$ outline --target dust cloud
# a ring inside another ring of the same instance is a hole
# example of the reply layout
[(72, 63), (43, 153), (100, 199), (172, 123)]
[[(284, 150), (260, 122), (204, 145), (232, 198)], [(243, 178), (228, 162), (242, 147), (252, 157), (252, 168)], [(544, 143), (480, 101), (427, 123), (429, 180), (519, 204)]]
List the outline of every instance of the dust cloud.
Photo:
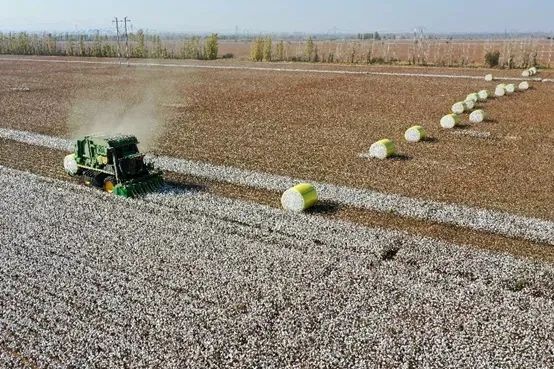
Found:
[(124, 134), (132, 134), (138, 138), (142, 150), (148, 150), (154, 148), (158, 138), (163, 136), (165, 127), (160, 108), (163, 100), (170, 95), (173, 89), (168, 86), (162, 86), (150, 77), (145, 80), (139, 76), (140, 83), (122, 88), (111, 86), (103, 89), (83, 90), (76, 96), (72, 104), (68, 121), (68, 127), (70, 138), (75, 139), (84, 135), (103, 134), (107, 135)]

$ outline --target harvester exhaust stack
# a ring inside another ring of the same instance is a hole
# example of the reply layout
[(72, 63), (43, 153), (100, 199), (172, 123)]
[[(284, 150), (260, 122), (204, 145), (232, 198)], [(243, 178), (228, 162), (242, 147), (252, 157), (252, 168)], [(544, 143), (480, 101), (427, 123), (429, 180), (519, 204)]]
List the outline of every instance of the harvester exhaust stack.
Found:
[(102, 188), (106, 191), (124, 197), (134, 197), (155, 191), (163, 184), (162, 172), (156, 169), (152, 165), (144, 163), (144, 155), (139, 152), (137, 147), (138, 141), (136, 137), (131, 135), (118, 135), (114, 136), (86, 136), (76, 141), (74, 152), (64, 158), (64, 169), (71, 176), (81, 176), (85, 184), (96, 187)]

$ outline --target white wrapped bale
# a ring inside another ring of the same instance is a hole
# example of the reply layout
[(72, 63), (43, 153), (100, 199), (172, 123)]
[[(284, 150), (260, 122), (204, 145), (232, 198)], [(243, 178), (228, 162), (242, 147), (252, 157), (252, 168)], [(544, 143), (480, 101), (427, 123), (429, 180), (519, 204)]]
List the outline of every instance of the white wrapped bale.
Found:
[(282, 207), (286, 210), (297, 212), (301, 212), (315, 205), (318, 200), (318, 196), (314, 186), (308, 183), (301, 183), (287, 190), (282, 194), (281, 201)]
[(485, 75), (485, 81), (489, 81), (487, 82), (493, 81), (493, 76), (492, 74), (489, 74)]
[(500, 97), (506, 95), (505, 84), (500, 84), (496, 86), (495, 92), (495, 96), (496, 96)]
[(482, 122), (487, 118), (486, 114), (484, 110), (479, 109), (472, 112), (469, 117), (470, 122), (474, 123), (478, 123)]
[(531, 75), (534, 75), (538, 73), (538, 69), (536, 67), (532, 67), (528, 70), (531, 72)]
[(515, 92), (515, 85), (513, 84), (509, 84), (505, 85), (505, 90), (507, 94), (511, 94)]
[(529, 83), (526, 81), (521, 82), (518, 86), (518, 90), (523, 91), (528, 90), (529, 88)]
[(426, 132), (422, 126), (417, 125), (407, 129), (404, 136), (407, 142), (418, 142), (426, 138)]
[(466, 105), (466, 110), (469, 110), (467, 111), (474, 109), (475, 105), (475, 101), (473, 100), (466, 100), (465, 102), (464, 100), (465, 107)]
[(450, 114), (443, 116), (440, 121), (441, 128), (445, 128), (449, 129), (453, 128), (460, 123), (461, 119), (459, 115), (455, 114)]
[(529, 77), (531, 74), (530, 70), (524, 70), (521, 75), (523, 77)]
[(456, 102), (456, 103), (452, 105), (451, 109), (454, 114), (461, 114), (465, 112), (468, 108), (465, 102)]
[(384, 159), (391, 156), (395, 154), (395, 146), (393, 141), (389, 139), (383, 139), (374, 143), (370, 146), (369, 153), (369, 157), (380, 159)]
[(489, 96), (489, 92), (486, 90), (482, 90), (478, 92), (479, 101), (485, 101), (487, 100)]
[(479, 100), (479, 96), (478, 93), (471, 93), (467, 95), (466, 100), (467, 102), (467, 100), (471, 100), (475, 102), (477, 102)]
[(75, 158), (75, 154), (70, 154), (66, 156), (65, 156), (63, 165), (66, 172), (67, 173), (72, 176), (77, 175), (79, 171), (79, 168), (77, 162)]

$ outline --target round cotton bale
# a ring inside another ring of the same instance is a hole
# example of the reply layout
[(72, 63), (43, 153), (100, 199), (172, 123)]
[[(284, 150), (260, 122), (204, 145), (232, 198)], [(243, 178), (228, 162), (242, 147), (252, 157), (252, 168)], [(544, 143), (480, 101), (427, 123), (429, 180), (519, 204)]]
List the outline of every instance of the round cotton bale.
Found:
[(526, 81), (521, 82), (518, 86), (518, 88), (520, 91), (524, 91), (529, 89), (529, 83)]
[(485, 101), (487, 100), (489, 96), (489, 92), (486, 90), (482, 90), (478, 92), (479, 101)]
[(471, 100), (475, 102), (477, 102), (479, 100), (479, 96), (478, 93), (471, 93), (467, 95), (466, 100), (467, 102), (467, 100)]
[(369, 153), (370, 157), (381, 159), (384, 159), (395, 154), (395, 146), (393, 141), (389, 139), (383, 139), (374, 143), (370, 146)]
[(77, 162), (75, 158), (75, 154), (70, 154), (64, 157), (64, 163), (63, 163), (65, 171), (70, 175), (72, 176), (76, 175), (79, 171), (79, 168)]
[(504, 96), (506, 93), (505, 84), (500, 84), (496, 86), (495, 92), (495, 96)]
[(404, 136), (407, 142), (418, 142), (426, 138), (426, 132), (422, 126), (417, 125), (407, 129)]
[(531, 71), (529, 70), (524, 70), (521, 75), (523, 77), (529, 77), (531, 75)]
[(301, 183), (287, 190), (282, 194), (281, 201), (282, 207), (286, 210), (297, 212), (301, 212), (315, 205), (318, 200), (318, 196), (316, 190), (312, 184), (306, 183)]
[(459, 115), (455, 114), (450, 114), (443, 116), (440, 121), (440, 123), (441, 127), (446, 128), (448, 129), (453, 128), (458, 124), (460, 123), (461, 119)]
[(532, 67), (528, 70), (530, 71), (532, 75), (534, 75), (538, 73), (538, 69), (536, 67)]
[(473, 100), (466, 100), (465, 102), (464, 100), (465, 107), (466, 105), (466, 110), (470, 110), (474, 109), (475, 105), (475, 101)]
[(493, 81), (493, 76), (492, 74), (489, 74), (485, 75), (485, 81)]
[(453, 113), (457, 114), (461, 114), (465, 112), (468, 108), (465, 102), (456, 102), (456, 103), (452, 105), (451, 109)]
[(507, 84), (505, 87), (506, 92), (507, 94), (511, 94), (515, 92), (515, 85), (513, 84)]
[(486, 118), (486, 114), (484, 110), (479, 109), (472, 112), (469, 117), (470, 122), (474, 123), (478, 123), (483, 122)]

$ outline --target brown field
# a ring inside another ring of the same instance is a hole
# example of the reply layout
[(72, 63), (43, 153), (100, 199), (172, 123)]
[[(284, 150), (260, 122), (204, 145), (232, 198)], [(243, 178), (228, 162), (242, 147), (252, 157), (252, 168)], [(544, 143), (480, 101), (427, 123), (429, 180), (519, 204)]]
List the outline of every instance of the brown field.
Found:
[[(453, 132), (440, 129), (438, 122), (454, 102), (479, 89), (492, 88), (496, 84), (478, 80), (448, 79), (239, 70), (125, 67), (90, 64), (58, 64), (2, 60), (0, 64), (0, 126), (68, 137), (91, 131), (124, 129), (136, 133), (152, 152), (284, 175), (435, 200), (465, 204), (554, 220), (554, 162), (548, 158), (554, 148), (553, 112), (554, 85), (536, 82), (530, 91), (482, 103), (492, 121), (477, 125), (466, 124)], [(385, 218), (351, 209), (341, 209), (335, 216), (368, 224), (392, 227), (496, 249), (533, 250), (526, 254), (536, 254), (541, 247), (529, 243), (519, 243), (500, 237), (485, 237), (477, 232), (464, 232), (450, 227)], [(384, 161), (361, 159), (358, 154), (367, 151), (371, 143), (383, 137), (395, 139), (401, 157)], [(411, 145), (403, 142), (403, 130), (414, 124), (424, 124), (433, 140)], [(243, 188), (236, 189), (212, 184), (222, 193), (265, 203), (262, 196)], [(401, 67), (350, 67), (359, 70), (426, 73), (430, 69)], [(487, 70), (433, 68), (430, 73), (483, 75)], [(33, 170), (51, 175), (62, 170), (50, 162)], [(0, 161), (14, 167), (20, 155), (9, 157), (9, 150), (3, 149)], [(487, 138), (470, 137), (466, 132), (487, 132)], [(12, 91), (21, 86), (28, 87), (30, 91)], [(14, 144), (2, 140), (4, 148)], [(253, 65), (234, 62), (226, 65)]]

